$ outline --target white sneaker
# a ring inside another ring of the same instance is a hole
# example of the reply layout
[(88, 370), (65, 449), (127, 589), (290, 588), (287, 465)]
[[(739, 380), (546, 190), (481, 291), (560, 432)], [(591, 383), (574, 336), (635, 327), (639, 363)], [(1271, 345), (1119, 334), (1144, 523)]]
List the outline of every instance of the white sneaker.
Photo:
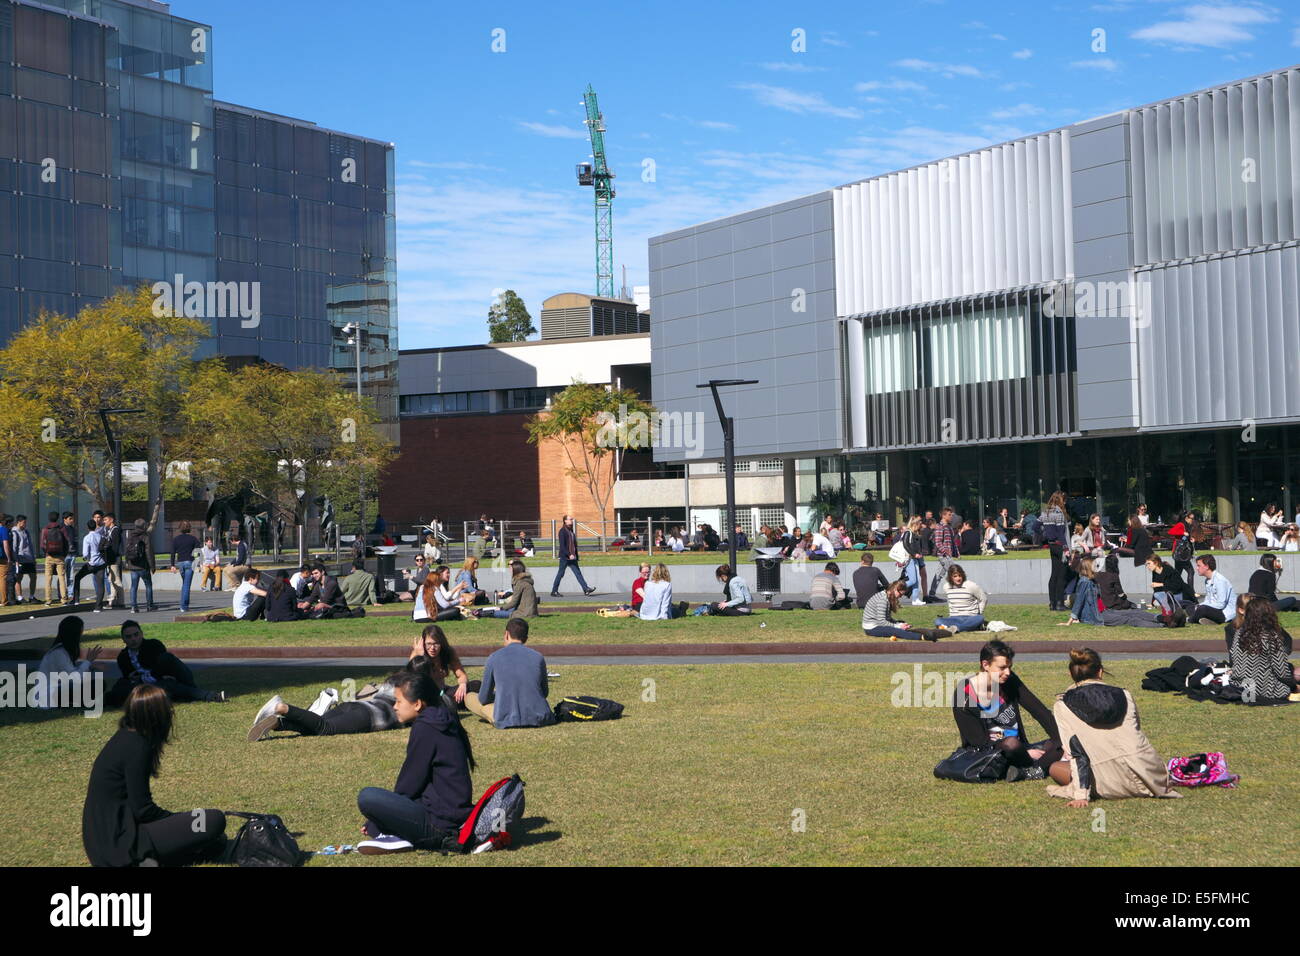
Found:
[(280, 695), (275, 695), (266, 702), (255, 717), (254, 725), (274, 713), (277, 706), (283, 701)]
[(312, 703), (308, 709), (310, 712), (322, 717), (328, 710), (337, 705), (339, 694), (336, 688), (326, 688), (320, 692), (316, 700)]
[(910, 603), (914, 606), (925, 606), (927, 602), (923, 599), (915, 599)]
[(376, 838), (362, 841), (356, 845), (357, 851), (364, 855), (378, 855), (410, 851), (414, 849), (413, 844), (397, 836), (382, 834)]

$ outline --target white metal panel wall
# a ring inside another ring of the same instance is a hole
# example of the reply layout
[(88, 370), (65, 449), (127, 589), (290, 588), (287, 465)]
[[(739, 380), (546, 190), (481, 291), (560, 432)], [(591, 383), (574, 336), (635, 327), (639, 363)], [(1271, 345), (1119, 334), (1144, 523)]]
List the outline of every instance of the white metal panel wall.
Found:
[(1145, 264), (1285, 241), (1300, 236), (1300, 143), (1300, 70), (1290, 69), (1132, 111), (1131, 126), (1135, 263)]
[(1300, 415), (1300, 310), (1297, 305), (1300, 282), (1300, 255), (1294, 243), (1283, 246), (1167, 264), (1138, 270), (1138, 281), (1152, 281), (1151, 323), (1139, 329), (1139, 353), (1141, 360), (1141, 423), (1145, 427), (1257, 422)]
[(1073, 272), (1069, 134), (1062, 130), (1004, 144), (833, 190), (837, 316), (846, 316), (1063, 279)]

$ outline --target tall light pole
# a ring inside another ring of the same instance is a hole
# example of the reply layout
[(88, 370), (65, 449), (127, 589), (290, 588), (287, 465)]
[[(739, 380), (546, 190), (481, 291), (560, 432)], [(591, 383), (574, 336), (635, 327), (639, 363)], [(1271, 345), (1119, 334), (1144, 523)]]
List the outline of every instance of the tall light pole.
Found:
[(113, 455), (114, 469), (114, 513), (118, 522), (122, 520), (121, 512), (122, 502), (121, 496), (122, 472), (121, 439), (115, 435), (109, 422), (109, 415), (132, 414), (142, 414), (144, 409), (110, 408), (106, 409), (102, 408), (98, 410), (105, 432), (109, 451)]
[(734, 461), (734, 420), (725, 414), (718, 389), (724, 387), (753, 384), (758, 384), (758, 380), (725, 379), (721, 380), (714, 379), (706, 383), (697, 385), (697, 388), (710, 388), (722, 428), (724, 443), (725, 478), (727, 506), (727, 534), (729, 545), (729, 561), (733, 574), (737, 573), (736, 558)]
[[(356, 377), (355, 381), (358, 404), (362, 403), (361, 342), (362, 332), (358, 322), (350, 322), (343, 327), (342, 332), (349, 336), (346, 344), (355, 346), (356, 370)], [(359, 474), (359, 492), (358, 509), (361, 540), (362, 542), (361, 556), (364, 561), (366, 536), (365, 527), (364, 494), (364, 472)]]

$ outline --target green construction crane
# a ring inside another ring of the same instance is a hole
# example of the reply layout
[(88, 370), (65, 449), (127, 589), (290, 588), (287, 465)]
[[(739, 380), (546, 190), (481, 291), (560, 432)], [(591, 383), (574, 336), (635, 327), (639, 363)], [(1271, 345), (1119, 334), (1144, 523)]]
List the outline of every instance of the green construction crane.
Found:
[(609, 170), (605, 154), (603, 118), (598, 109), (596, 94), (590, 83), (584, 95), (584, 104), (587, 116), (585, 123), (588, 128), (592, 149), (593, 163), (581, 163), (576, 166), (579, 186), (594, 186), (595, 210), (597, 296), (613, 297), (612, 204), (615, 194), (612, 183), (615, 174)]

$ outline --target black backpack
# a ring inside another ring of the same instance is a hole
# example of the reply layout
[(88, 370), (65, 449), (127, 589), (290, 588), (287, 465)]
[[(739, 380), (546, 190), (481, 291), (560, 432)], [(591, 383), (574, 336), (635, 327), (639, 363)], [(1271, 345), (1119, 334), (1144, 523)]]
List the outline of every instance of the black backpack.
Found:
[(67, 551), (67, 540), (60, 528), (53, 528), (46, 526), (41, 533), (40, 542), (42, 550), (49, 557), (63, 557)]
[(292, 867), (302, 865), (306, 857), (278, 815), (226, 811), (226, 816), (245, 817), (246, 821), (233, 840), (233, 844), (229, 849), (230, 861), (240, 866), (261, 867)]
[(1190, 560), (1193, 554), (1190, 536), (1185, 535), (1179, 538), (1172, 550), (1172, 555), (1176, 561), (1182, 562)]
[(133, 549), (132, 556), (132, 563), (137, 567), (144, 568), (148, 568), (148, 552), (145, 539), (142, 535), (136, 539)]
[(557, 720), (562, 722), (577, 721), (595, 721), (616, 719), (620, 717), (624, 709), (623, 705), (614, 701), (590, 696), (572, 696), (561, 699), (554, 707), (554, 713)]

